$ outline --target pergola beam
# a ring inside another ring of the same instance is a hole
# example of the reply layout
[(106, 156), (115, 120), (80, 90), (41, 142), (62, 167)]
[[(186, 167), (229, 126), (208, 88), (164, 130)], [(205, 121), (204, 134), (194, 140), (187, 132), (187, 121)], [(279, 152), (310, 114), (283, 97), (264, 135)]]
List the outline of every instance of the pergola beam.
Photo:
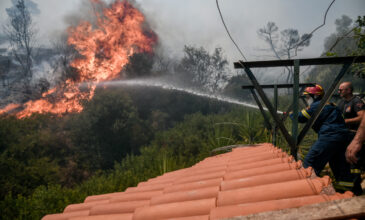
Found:
[[(290, 147), (292, 156), (297, 160), (297, 147), (301, 142), (308, 131), (313, 125), (326, 104), (333, 94), (340, 81), (349, 68), (354, 63), (360, 63), (365, 62), (365, 56), (351, 56), (347, 57), (314, 58), (308, 59), (284, 60), (261, 61), (247, 62), (240, 61), (234, 63), (234, 67), (244, 69), (253, 86), (241, 86), (244, 89), (256, 90), (262, 101), (266, 106), (274, 120), (275, 124), (279, 128)], [(298, 134), (298, 124), (297, 120), (298, 114), (298, 100), (300, 97), (299, 88), (304, 88), (303, 84), (299, 84), (299, 70), (300, 66), (311, 65), (327, 65), (330, 64), (343, 64), (341, 71), (337, 75), (329, 89), (327, 90), (318, 107), (314, 113), (305, 125), (301, 132)], [(284, 84), (280, 84), (281, 88), (288, 88), (293, 87), (293, 105), (288, 109), (293, 108), (293, 119), (292, 134), (291, 136), (283, 123), (283, 118), (279, 117), (276, 110), (272, 105), (263, 90), (263, 88), (279, 88), (279, 85), (267, 85), (261, 86), (252, 72), (250, 68), (261, 67), (280, 67), (282, 66), (294, 66), (294, 81), (292, 85)], [(260, 101), (254, 100), (259, 104)]]
[[(265, 89), (270, 88), (274, 88), (276, 85), (278, 89), (285, 88), (292, 88), (293, 86), (293, 84), (267, 84), (265, 85), (261, 85), (261, 88)], [(315, 83), (301, 83), (300, 82), (299, 87), (306, 87), (315, 86)], [(244, 85), (240, 87), (243, 89), (252, 89), (256, 88), (252, 85)]]
[[(365, 62), (365, 56), (348, 56), (344, 57), (332, 57), (318, 58), (300, 59), (296, 59), (299, 60), (300, 66), (317, 65), (339, 64), (352, 63), (360, 63)], [(243, 62), (245, 61), (234, 62), (234, 68), (242, 69), (243, 68), (242, 63), (246, 68), (273, 67), (294, 66), (294, 59), (289, 59), (291, 60), (277, 60), (259, 61)]]

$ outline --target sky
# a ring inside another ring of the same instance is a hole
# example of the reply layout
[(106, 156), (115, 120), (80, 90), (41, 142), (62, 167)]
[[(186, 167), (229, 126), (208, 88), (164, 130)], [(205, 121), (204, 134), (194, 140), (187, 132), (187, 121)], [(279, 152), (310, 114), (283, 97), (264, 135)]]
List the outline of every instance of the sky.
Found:
[[(219, 16), (215, 0), (136, 0), (154, 31), (158, 34), (160, 43), (170, 56), (177, 57), (181, 56), (184, 45), (202, 46), (211, 51), (216, 47), (222, 47), (229, 61), (233, 62), (242, 58), (225, 31)], [(309, 33), (323, 22), (325, 12), (332, 0), (223, 0), (219, 0), (220, 6), (226, 23), (232, 35), (248, 60), (257, 60), (274, 59), (265, 55), (262, 50), (268, 48), (264, 41), (258, 37), (257, 30), (263, 27), (270, 21), (275, 22), (279, 29), (296, 28), (300, 34)], [(85, 8), (85, 0), (33, 0), (37, 5), (40, 13), (33, 15), (38, 35), (42, 44), (46, 45), (59, 33), (65, 30), (69, 22), (64, 18), (80, 14), (80, 9)], [(326, 37), (335, 32), (335, 20), (343, 15), (347, 15), (355, 20), (358, 15), (365, 15), (365, 0), (336, 0), (328, 13), (325, 26), (314, 33), (310, 46), (299, 52), (298, 58), (318, 57), (323, 51), (323, 43)], [(5, 9), (11, 7), (11, 0), (0, 0), (0, 23), (4, 24), (8, 18)]]

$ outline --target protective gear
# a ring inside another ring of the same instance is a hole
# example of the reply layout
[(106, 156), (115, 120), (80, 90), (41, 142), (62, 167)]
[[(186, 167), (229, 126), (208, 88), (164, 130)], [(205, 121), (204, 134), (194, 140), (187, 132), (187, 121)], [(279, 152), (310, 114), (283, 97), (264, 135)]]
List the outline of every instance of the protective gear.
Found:
[(308, 104), (309, 105), (310, 105), (314, 102), (314, 98), (308, 95), (307, 97), (306, 95), (306, 100)]
[(322, 96), (324, 95), (324, 91), (322, 87), (319, 85), (317, 84), (313, 87), (307, 87), (303, 93), (303, 94), (308, 95), (313, 95)]
[[(320, 136), (329, 133), (331, 134), (336, 133), (346, 133), (347, 136), (349, 132), (346, 128), (344, 120), (340, 111), (336, 106), (330, 104), (326, 104), (317, 119), (314, 123), (312, 127), (315, 132)], [(313, 103), (308, 108), (301, 111), (298, 116), (298, 120), (300, 123), (304, 123), (308, 121), (314, 113), (318, 107), (320, 103), (321, 99), (315, 99)]]
[[(349, 131), (346, 127), (344, 120), (339, 109), (333, 105), (325, 105), (325, 106), (312, 127), (315, 132), (318, 133), (318, 139), (311, 147), (304, 160), (303, 164), (303, 168), (312, 167), (318, 177), (328, 161), (335, 177), (336, 182), (340, 190), (350, 190), (357, 194), (361, 193), (358, 188), (359, 184), (356, 180), (356, 175), (350, 171), (350, 164), (347, 163), (345, 157), (345, 151), (352, 138), (352, 137)], [(310, 119), (319, 106), (321, 100), (320, 96), (314, 100), (308, 109), (303, 109), (298, 116), (298, 122), (305, 123)], [(308, 92), (316, 93), (321, 92), (315, 89), (310, 89)]]
[[(354, 96), (349, 100), (342, 99), (338, 104), (338, 107), (342, 112), (345, 119), (349, 119), (354, 118), (358, 116), (358, 112), (361, 111), (365, 110), (365, 105), (363, 101), (360, 97), (356, 96)], [(351, 124), (347, 124), (347, 127), (352, 130), (356, 131), (358, 129), (359, 125), (359, 123), (349, 123)]]

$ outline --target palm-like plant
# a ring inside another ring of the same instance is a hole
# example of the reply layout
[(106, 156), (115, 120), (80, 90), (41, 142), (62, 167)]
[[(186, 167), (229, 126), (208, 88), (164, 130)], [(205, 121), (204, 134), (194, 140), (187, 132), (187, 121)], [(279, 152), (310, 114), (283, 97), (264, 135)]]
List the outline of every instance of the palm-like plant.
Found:
[(271, 138), (267, 130), (263, 125), (262, 116), (258, 113), (250, 111), (246, 111), (242, 117), (239, 122), (226, 122), (216, 123), (214, 129), (214, 135), (211, 136), (214, 138), (210, 138), (210, 144), (216, 148), (229, 145), (236, 144), (252, 144), (262, 142), (270, 142)]

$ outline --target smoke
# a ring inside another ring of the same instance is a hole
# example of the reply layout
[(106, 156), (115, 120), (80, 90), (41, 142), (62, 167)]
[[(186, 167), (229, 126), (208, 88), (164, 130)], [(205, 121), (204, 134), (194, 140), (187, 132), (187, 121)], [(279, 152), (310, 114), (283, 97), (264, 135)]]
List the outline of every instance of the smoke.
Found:
[[(215, 1), (204, 1), (188, 0), (184, 1), (142, 0), (135, 1), (128, 0), (146, 16), (145, 29), (155, 31), (159, 38), (158, 44), (154, 56), (147, 56), (139, 54), (129, 57), (130, 64), (123, 69), (119, 76), (133, 78), (148, 76), (152, 72), (163, 74), (170, 73), (172, 74), (184, 55), (184, 45), (191, 45), (198, 48), (202, 46), (208, 51), (212, 51), (217, 47), (222, 47), (227, 55), (228, 65), (233, 70), (233, 62), (242, 59), (232, 45), (222, 25), (216, 8)], [(277, 17), (272, 16), (272, 11), (280, 11), (282, 5), (275, 3), (258, 4), (254, 1), (237, 2), (233, 4), (221, 2), (221, 7), (229, 29), (249, 60), (269, 59), (261, 55), (257, 48), (263, 45), (263, 41), (258, 40), (256, 30), (270, 19), (281, 24)], [(74, 77), (67, 74), (74, 74), (71, 69), (61, 69), (63, 63), (68, 65), (75, 56), (72, 52), (67, 44), (67, 28), (54, 34), (54, 41), (60, 41), (66, 52), (64, 54), (58, 47), (52, 48), (57, 54), (48, 53), (48, 57), (40, 59), (35, 66), (32, 84), (35, 85), (46, 80), (52, 87), (59, 82)], [(102, 11), (117, 0), (78, 0), (77, 5), (67, 15), (63, 15), (63, 21), (69, 27), (75, 27), (84, 21), (90, 22), (92, 29), (98, 25), (97, 14), (102, 15)], [(279, 78), (278, 76), (285, 75), (282, 70), (276, 69), (274, 74), (269, 68), (253, 72), (261, 83), (271, 83)], [(32, 14), (39, 14), (41, 10), (32, 0), (24, 0)], [(39, 3), (43, 13), (50, 13), (42, 6), (52, 7), (48, 0), (47, 3)], [(97, 47), (101, 52), (95, 54), (103, 56), (104, 47)], [(294, 25), (289, 23), (285, 23), (281, 27)], [(256, 58), (253, 54), (259, 54)], [(291, 21), (285, 18), (286, 22)], [(238, 74), (245, 74), (243, 71)], [(15, 0), (11, 0), (14, 4)]]
[[(96, 14), (102, 14), (103, 9), (106, 8), (110, 7), (111, 4), (120, 0), (79, 0), (79, 2), (78, 7), (66, 14), (63, 19), (64, 23), (69, 27), (71, 27), (76, 26), (80, 24), (80, 22), (86, 21), (94, 25), (97, 23), (97, 18)], [(136, 8), (141, 11), (141, 6), (133, 0), (128, 0), (129, 4), (130, 3)]]
[(7, 38), (4, 34), (0, 33), (0, 45), (4, 44), (5, 42), (6, 44)]
[[(28, 9), (31, 14), (38, 15), (41, 13), (40, 9), (38, 8), (38, 4), (34, 2), (31, 0), (25, 0), (25, 5)], [(13, 2), (17, 0), (12, 0)]]
[(96, 20), (96, 16), (95, 15), (96, 9), (90, 0), (81, 0), (78, 7), (73, 10), (75, 11), (72, 11), (65, 15), (63, 19), (65, 24), (69, 27), (75, 26), (79, 25), (81, 21), (87, 21), (93, 24), (95, 24)]
[[(38, 4), (34, 2), (31, 0), (24, 0), (25, 7), (28, 9), (29, 13), (35, 15), (39, 15), (41, 12), (39, 8), (38, 9)], [(12, 15), (12, 14), (16, 13), (16, 5), (18, 4), (19, 0), (11, 0), (12, 4), (12, 7), (8, 8), (6, 8), (6, 11), (8, 15)]]
[(56, 67), (56, 62), (57, 64), (59, 56), (52, 56), (52, 58), (48, 60), (43, 60), (36, 66), (33, 69), (32, 85), (35, 85), (41, 81), (42, 81), (46, 80), (49, 84), (50, 87), (55, 87), (58, 82), (61, 76), (61, 73), (56, 71), (58, 70), (54, 67)]

